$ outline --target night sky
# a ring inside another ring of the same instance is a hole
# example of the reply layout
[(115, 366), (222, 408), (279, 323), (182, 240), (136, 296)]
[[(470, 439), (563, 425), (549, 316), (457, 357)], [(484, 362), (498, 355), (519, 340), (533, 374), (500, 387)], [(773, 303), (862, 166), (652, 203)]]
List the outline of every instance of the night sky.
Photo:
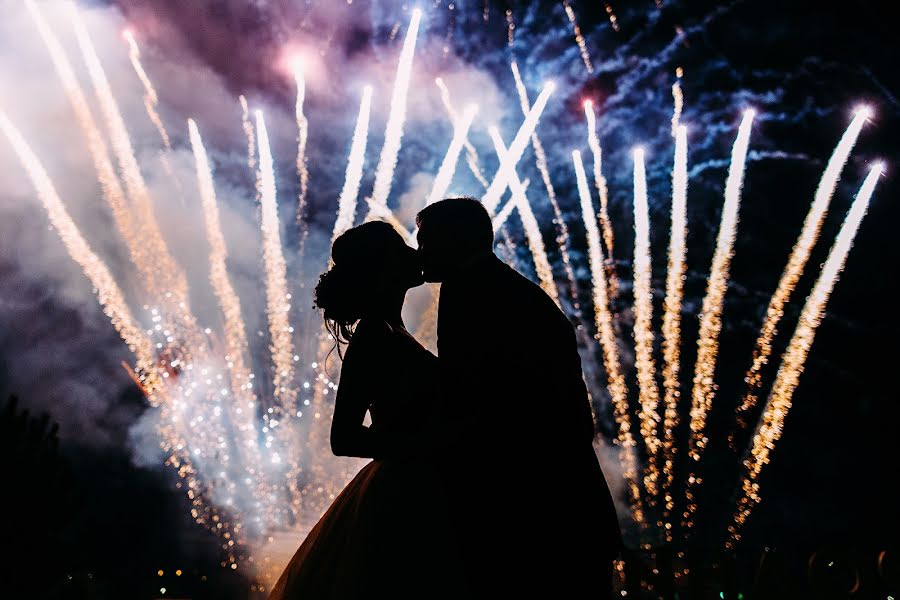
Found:
[[(491, 174), (497, 163), (485, 130), (494, 119), (508, 143), (522, 121), (508, 63), (516, 59), (533, 99), (545, 79), (558, 85), (538, 128), (560, 202), (572, 234), (572, 256), (585, 306), (590, 306), (589, 273), (570, 152), (578, 148), (588, 157), (581, 101), (594, 99), (617, 243), (614, 256), (624, 288), (616, 305), (624, 348), (631, 347), (630, 275), (633, 241), (631, 148), (646, 147), (651, 211), (655, 331), (661, 324), (671, 192), (671, 85), (680, 66), (685, 102), (681, 121), (689, 126), (688, 257), (682, 344), (683, 419), (687, 412), (699, 313), (718, 226), (730, 150), (743, 108), (756, 109), (721, 337), (716, 399), (708, 427), (712, 441), (705, 457), (695, 543), (718, 548), (732, 506), (739, 460), (725, 443), (759, 326), (831, 151), (860, 102), (875, 110), (845, 168), (820, 238), (779, 328), (775, 359), (785, 347), (820, 266), (869, 165), (883, 159), (887, 166), (813, 344), (780, 444), (762, 478), (764, 500), (746, 527), (745, 548), (776, 546), (809, 549), (827, 545), (873, 549), (896, 545), (899, 524), (891, 483), (896, 465), (898, 299), (897, 167), (900, 163), (900, 80), (893, 56), (898, 50), (895, 15), (878, 2), (611, 2), (618, 30), (613, 29), (603, 2), (571, 1), (594, 67), (590, 75), (582, 61), (562, 2), (492, 2), (423, 0), (424, 15), (410, 96), (411, 107), (390, 204), (407, 216), (415, 214), (417, 190), (428, 190), (452, 131), (430, 80), (443, 74), (458, 98), (487, 98), (471, 135)], [(371, 189), (397, 56), (412, 3), (238, 0), (183, 2), (120, 0), (86, 5), (97, 41), (139, 149), (153, 147), (155, 132), (147, 121), (117, 31), (126, 21), (136, 30), (176, 150), (190, 156), (184, 118), (196, 116), (207, 137), (228, 216), (235, 217), (225, 236), (237, 240), (257, 219), (239, 119), (238, 93), (270, 113), (289, 268), (296, 277), (296, 319), (311, 322), (307, 283), (323, 268), (362, 82), (376, 84), (376, 98), (362, 191)], [(32, 515), (36, 519), (59, 519), (46, 542), (73, 573), (99, 572), (138, 580), (161, 569), (183, 568), (208, 576), (224, 589), (240, 575), (222, 574), (217, 540), (194, 526), (174, 474), (162, 466), (146, 418), (150, 408), (118, 364), (130, 356), (92, 297), (89, 283), (66, 255), (4, 139), (0, 144), (0, 398), (19, 395), (21, 407), (58, 421), (62, 455), (71, 469), (76, 498), (64, 516)], [(26, 11), (11, 0), (0, 4), (0, 105), (34, 143), (59, 188), (118, 275), (129, 280), (125, 254), (111, 235), (77, 136), (57, 138), (72, 118)], [(281, 64), (287, 47), (322, 51), (307, 89), (310, 176), (309, 247), (304, 261), (296, 254), (293, 87)], [(251, 332), (265, 329), (254, 248), (243, 241), (232, 266)], [(555, 267), (560, 265), (549, 206), (530, 149), (519, 164)], [(202, 228), (166, 196), (161, 218), (179, 257), (187, 257)], [(592, 383), (605, 440), (613, 434), (612, 410), (601, 384)], [(191, 290), (201, 318), (214, 314), (214, 300), (208, 291)], [(453, 190), (478, 193), (461, 160)], [(148, 177), (155, 195), (174, 193), (155, 166)], [(512, 225), (524, 272), (534, 277), (518, 225)], [(206, 281), (201, 258), (185, 261), (190, 281)], [(632, 359), (624, 354), (628, 380), (636, 397)], [(255, 355), (266, 349), (265, 337), (250, 336)], [(763, 374), (769, 386), (778, 364), (774, 358)], [(194, 180), (184, 175), (186, 193), (196, 196)], [(516, 24), (510, 43), (506, 10)], [(13, 481), (6, 491), (28, 496)]]

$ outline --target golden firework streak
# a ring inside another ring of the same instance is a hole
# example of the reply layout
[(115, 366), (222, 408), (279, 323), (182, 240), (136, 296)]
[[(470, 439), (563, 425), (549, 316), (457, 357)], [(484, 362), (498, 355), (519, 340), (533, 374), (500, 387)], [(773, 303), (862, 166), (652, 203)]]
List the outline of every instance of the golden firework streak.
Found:
[(709, 439), (705, 436), (706, 418), (711, 407), (715, 389), (714, 378), (718, 348), (718, 337), (722, 326), (721, 317), (738, 219), (738, 212), (750, 134), (755, 111), (747, 110), (744, 114), (733, 146), (718, 237), (704, 299), (701, 310), (697, 357), (693, 382), (690, 424), (689, 456), (693, 463), (685, 490), (686, 506), (683, 516), (685, 526), (689, 528), (693, 526), (692, 516), (697, 507), (693, 493), (693, 486), (703, 481), (693, 472)]
[(606, 269), (610, 287), (609, 294), (612, 299), (617, 295), (619, 286), (612, 259), (614, 247), (614, 233), (608, 211), (608, 190), (606, 180), (602, 173), (602, 151), (596, 131), (596, 122), (592, 102), (589, 100), (584, 102), (584, 109), (587, 122), (588, 136), (588, 141), (593, 157), (593, 176), (595, 185), (598, 191), (600, 202), (599, 220), (602, 228), (603, 238), (606, 249)]
[(332, 235), (332, 242), (343, 233), (352, 227), (355, 220), (358, 197), (365, 159), (371, 105), (373, 90), (371, 86), (366, 86), (363, 91), (358, 116), (355, 127), (344, 182), (338, 202), (338, 211)]
[(504, 144), (496, 127), (490, 127), (489, 132), (500, 161), (501, 165), (508, 165), (507, 169), (501, 176), (507, 181), (521, 218), (527, 241), (533, 257), (537, 275), (542, 289), (558, 304), (558, 292), (553, 277), (552, 269), (548, 259), (538, 223), (529, 204), (524, 187), (515, 171), (515, 163), (508, 160), (509, 153)]
[(576, 150), (572, 154), (579, 193), (582, 215), (587, 235), (588, 253), (593, 285), (593, 300), (595, 312), (595, 323), (601, 345), (608, 384), (607, 388), (612, 400), (615, 418), (618, 425), (616, 441), (620, 447), (619, 455), (628, 487), (628, 495), (633, 517), (638, 524), (645, 524), (635, 452), (635, 442), (631, 430), (631, 423), (628, 405), (627, 390), (621, 368), (615, 331), (609, 305), (608, 288), (604, 266), (600, 235), (580, 152)]
[(859, 108), (831, 156), (817, 188), (812, 205), (806, 217), (799, 237), (793, 248), (782, 276), (766, 310), (766, 315), (754, 351), (752, 364), (745, 376), (747, 390), (737, 410), (737, 421), (742, 428), (746, 427), (746, 413), (756, 406), (758, 399), (758, 390), (761, 383), (761, 369), (767, 364), (772, 352), (772, 340), (776, 333), (778, 324), (784, 312), (784, 308), (802, 274), (817, 239), (830, 202), (840, 178), (841, 172), (848, 159), (863, 126), (871, 114), (868, 108)]
[(675, 155), (672, 176), (671, 232), (668, 253), (668, 264), (663, 326), (663, 349), (664, 361), (663, 378), (664, 390), (663, 445), (664, 463), (663, 467), (664, 517), (664, 531), (667, 541), (672, 541), (672, 525), (669, 518), (674, 502), (671, 489), (674, 481), (675, 429), (678, 424), (678, 404), (680, 397), (679, 378), (680, 329), (683, 288), (686, 266), (686, 206), (688, 181), (687, 168), (687, 128), (679, 124), (676, 129)]
[(807, 298), (797, 326), (785, 352), (761, 418), (754, 435), (751, 448), (744, 462), (744, 471), (741, 481), (741, 494), (733, 518), (734, 522), (728, 528), (729, 538), (725, 545), (730, 549), (741, 538), (740, 531), (755, 506), (761, 502), (758, 479), (765, 465), (769, 463), (776, 444), (781, 437), (785, 420), (791, 408), (793, 396), (818, 327), (821, 322), (829, 298), (842, 270), (883, 168), (882, 164), (875, 164), (869, 172), (847, 215), (811, 293)]
[(654, 335), (652, 329), (652, 311), (651, 262), (649, 232), (649, 215), (644, 152), (641, 148), (634, 150), (634, 213), (635, 243), (633, 264), (634, 318), (633, 336), (635, 340), (637, 377), (639, 385), (640, 421), (640, 431), (645, 444), (648, 460), (645, 470), (644, 482), (651, 505), (655, 504), (655, 497), (658, 493), (659, 473), (657, 459), (660, 443), (657, 433), (659, 418), (658, 408), (659, 396), (653, 356)]
[[(568, 250), (569, 242), (568, 228), (562, 214), (550, 176), (546, 155), (537, 133), (533, 132), (531, 138), (532, 146), (535, 153), (536, 164), (548, 195), (554, 215), (554, 222), (557, 232), (556, 240), (568, 283), (570, 299), (575, 310), (579, 312), (578, 290)], [(530, 106), (526, 88), (520, 74), (517, 63), (513, 62), (511, 66), (514, 77), (523, 115), (527, 116)]]

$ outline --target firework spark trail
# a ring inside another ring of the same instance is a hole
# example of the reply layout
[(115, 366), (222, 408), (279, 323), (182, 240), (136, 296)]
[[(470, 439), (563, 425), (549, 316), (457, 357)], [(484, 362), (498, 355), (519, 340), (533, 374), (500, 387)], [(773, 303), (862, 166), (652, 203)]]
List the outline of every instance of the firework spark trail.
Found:
[(67, 211), (46, 171), (18, 130), (9, 120), (4, 111), (0, 108), (0, 127), (12, 146), (36, 190), (54, 228), (57, 232), (71, 258), (80, 266), (96, 291), (98, 301), (116, 330), (137, 358), (137, 371), (142, 386), (152, 400), (156, 398), (154, 393), (161, 383), (155, 375), (156, 354), (150, 341), (132, 314), (117, 283), (102, 260), (92, 250)]
[(822, 223), (827, 213), (829, 204), (840, 179), (841, 172), (848, 159), (863, 126), (871, 114), (868, 108), (859, 108), (831, 156), (817, 188), (812, 205), (806, 217), (799, 237), (793, 248), (787, 264), (766, 311), (766, 316), (754, 349), (752, 365), (746, 374), (747, 390), (737, 411), (737, 419), (741, 428), (745, 428), (747, 423), (746, 414), (756, 406), (758, 399), (758, 390), (761, 383), (761, 370), (772, 354), (772, 341), (785, 306), (801, 276), (806, 263), (818, 238)]
[(582, 60), (589, 74), (592, 74), (594, 70), (591, 61), (586, 45), (585, 40), (578, 25), (575, 14), (568, 1), (569, 0), (563, 0), (563, 5), (569, 21), (573, 28), (575, 39), (579, 49)]
[(614, 235), (612, 225), (608, 213), (608, 192), (606, 180), (602, 173), (602, 151), (596, 131), (596, 122), (592, 101), (588, 100), (584, 104), (584, 109), (587, 122), (588, 136), (588, 142), (593, 158), (593, 176), (595, 185), (598, 191), (600, 202), (599, 220), (602, 228), (603, 238), (605, 244), (607, 261), (606, 268), (610, 289), (609, 294), (612, 299), (617, 295), (619, 285), (612, 260), (614, 245)]
[(371, 105), (373, 90), (371, 86), (366, 86), (363, 91), (358, 116), (355, 127), (343, 186), (338, 202), (338, 211), (332, 235), (332, 242), (343, 233), (352, 227), (355, 220), (358, 194), (364, 166)]
[(140, 61), (140, 50), (134, 37), (132, 32), (126, 29), (123, 33), (129, 47), (129, 58), (135, 72), (142, 84), (145, 90), (144, 105), (149, 118), (156, 128), (167, 152), (172, 150), (169, 134), (168, 133), (157, 110), (158, 102), (158, 95)]
[(619, 454), (629, 491), (629, 500), (635, 521), (644, 524), (644, 517), (635, 454), (635, 442), (631, 430), (631, 422), (628, 406), (627, 389), (621, 368), (617, 345), (617, 339), (609, 306), (608, 288), (604, 266), (601, 240), (580, 151), (575, 150), (572, 154), (579, 194), (584, 225), (587, 235), (588, 253), (593, 285), (593, 300), (595, 312), (595, 322), (603, 353), (603, 359), (608, 381), (607, 388), (612, 400), (615, 418), (618, 425), (617, 442), (621, 448)]
[(555, 87), (552, 82), (548, 82), (544, 86), (539, 96), (524, 120), (508, 150), (502, 159), (493, 180), (482, 198), (483, 203), (490, 213), (494, 213), (502, 196), (509, 184), (507, 176), (515, 171), (515, 167), (518, 163), (535, 130), (541, 115)]
[(672, 541), (672, 527), (669, 519), (670, 511), (675, 507), (671, 489), (674, 481), (675, 429), (678, 424), (678, 402), (680, 398), (679, 376), (680, 370), (680, 328), (684, 281), (686, 266), (686, 206), (688, 181), (687, 170), (687, 128), (679, 125), (676, 130), (675, 156), (672, 177), (671, 231), (668, 253), (668, 263), (663, 325), (663, 351), (664, 359), (663, 378), (664, 392), (663, 443), (664, 464), (663, 468), (664, 516), (664, 531), (667, 541)]
[(187, 281), (183, 271), (171, 255), (159, 229), (153, 210), (152, 202), (134, 153), (130, 138), (105, 73), (75, 5), (67, 3), (77, 39), (108, 128), (113, 150), (120, 166), (128, 195), (137, 211), (137, 217), (141, 224), (142, 240), (157, 266), (157, 280), (174, 299), (180, 309), (178, 316), (188, 322), (194, 321), (187, 311), (188, 300)]
[(459, 156), (478, 108), (476, 105), (469, 105), (460, 120), (454, 122), (454, 134), (450, 145), (437, 174), (430, 194), (427, 200), (427, 204), (431, 204), (444, 198), (455, 171)]
[(210, 246), (210, 281), (217, 298), (224, 317), (225, 348), (232, 392), (236, 400), (228, 403), (229, 415), (241, 439), (238, 450), (250, 466), (250, 473), (257, 478), (262, 475), (256, 428), (256, 396), (252, 388), (251, 371), (246, 365), (248, 346), (239, 298), (232, 286), (227, 271), (227, 250), (222, 230), (211, 169), (199, 130), (194, 120), (188, 119), (189, 133), (195, 159), (198, 182), (207, 235)]
[[(479, 164), (479, 159), (477, 151), (466, 136), (462, 142), (466, 150), (466, 161), (472, 174), (486, 190), (489, 186), (489, 182), (485, 179)], [(453, 106), (449, 95), (449, 91), (442, 79), (439, 77), (434, 80), (440, 91), (442, 102), (449, 116), (455, 127), (460, 118)]]
[(640, 431), (644, 441), (648, 457), (644, 480), (651, 506), (655, 503), (654, 499), (658, 492), (659, 473), (657, 459), (660, 443), (657, 433), (659, 420), (658, 405), (659, 397), (653, 355), (654, 335), (652, 329), (652, 311), (651, 266), (647, 188), (643, 148), (634, 150), (634, 213), (635, 243), (633, 264), (634, 296), (634, 333), (636, 355), (635, 359), (639, 386), (640, 418)]
[[(300, 469), (296, 444), (297, 440), (290, 439), (291, 429), (288, 423), (299, 418), (297, 390), (294, 385), (294, 363), (293, 330), (289, 321), (291, 296), (288, 291), (286, 268), (280, 233), (274, 165), (267, 131), (262, 111), (255, 112), (259, 162), (257, 186), (261, 209), (261, 224), (267, 312), (270, 337), (270, 352), (273, 368), (273, 391), (274, 405), (267, 409), (264, 418), (286, 455), (288, 470), (286, 478), (291, 498), (291, 505), (295, 515), (300, 507), (300, 493), (297, 480)], [(283, 459), (276, 451), (272, 456), (272, 463), (279, 464)]]
[[(535, 153), (536, 163), (548, 195), (554, 215), (554, 221), (557, 232), (556, 240), (568, 283), (570, 299), (575, 310), (579, 312), (578, 290), (568, 250), (569, 242), (568, 228), (562, 214), (550, 176), (545, 152), (536, 131), (531, 137), (532, 146)], [(526, 88), (522, 79), (516, 62), (511, 62), (511, 68), (513, 73), (523, 115), (527, 116), (530, 106)]]
[[(690, 424), (689, 456), (696, 465), (708, 441), (705, 432), (706, 418), (711, 407), (714, 394), (714, 377), (718, 347), (718, 337), (722, 327), (721, 316), (737, 225), (741, 191), (751, 128), (755, 112), (751, 110), (745, 110), (732, 151), (731, 162), (725, 189), (725, 196), (717, 242), (700, 316), (700, 327), (698, 337), (698, 351), (693, 382)], [(702, 482), (696, 475), (692, 466), (685, 490), (687, 505), (684, 514), (684, 524), (688, 528), (693, 526), (692, 516), (697, 507), (693, 494), (693, 486)]]
[(156, 267), (153, 259), (141, 240), (130, 209), (127, 204), (124, 193), (110, 158), (106, 144), (89, 107), (87, 100), (68, 59), (56, 36), (48, 26), (32, 0), (26, 0), (26, 5), (48, 50), (56, 71), (87, 143), (97, 173), (97, 177), (105, 200), (109, 207), (118, 231), (125, 242), (132, 260), (140, 275), (142, 285), (146, 291), (155, 297), (162, 297), (162, 292), (155, 283)]
[(256, 145), (254, 129), (249, 114), (249, 108), (245, 96), (240, 95), (239, 100), (242, 111), (242, 126), (247, 142), (248, 167), (254, 172), (256, 168)]
[(797, 326), (785, 352), (769, 397), (753, 438), (752, 446), (744, 462), (744, 470), (741, 482), (741, 495), (733, 516), (734, 522), (728, 528), (729, 538), (725, 545), (730, 548), (741, 538), (740, 529), (746, 522), (753, 508), (761, 501), (758, 479), (765, 465), (769, 463), (776, 444), (782, 435), (785, 420), (792, 406), (792, 399), (818, 327), (823, 317), (828, 300), (842, 270), (883, 168), (880, 163), (872, 167), (850, 208), (813, 289), (806, 300)]
[(306, 150), (308, 135), (308, 120), (304, 113), (305, 89), (305, 77), (302, 63), (297, 59), (293, 66), (293, 71), (297, 90), (295, 106), (295, 118), (298, 132), (297, 143), (296, 169), (300, 184), (297, 208), (297, 222), (299, 229), (298, 252), (302, 262), (306, 238), (308, 234), (308, 229), (305, 222), (306, 204), (306, 198), (308, 189), (309, 175), (307, 165)]
[(377, 206), (386, 206), (392, 183), (401, 143), (406, 115), (407, 97), (417, 35), (422, 14), (421, 10), (417, 9), (412, 12), (412, 17), (402, 49), (391, 100), (391, 105), (385, 132), (385, 139), (376, 173), (372, 196), (373, 203)]
[(523, 185), (515, 171), (515, 163), (508, 161), (509, 152), (505, 146), (496, 127), (491, 126), (488, 130), (501, 163), (509, 165), (506, 171), (502, 176), (508, 183), (522, 222), (528, 244), (533, 257), (536, 271), (542, 289), (559, 305), (558, 293), (549, 261), (546, 252), (539, 225), (532, 211)]

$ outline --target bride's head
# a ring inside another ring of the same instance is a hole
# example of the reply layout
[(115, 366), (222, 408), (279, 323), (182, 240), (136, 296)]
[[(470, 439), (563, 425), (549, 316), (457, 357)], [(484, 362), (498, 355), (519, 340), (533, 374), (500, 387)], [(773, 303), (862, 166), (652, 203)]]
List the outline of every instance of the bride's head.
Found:
[(350, 229), (336, 239), (332, 247), (333, 266), (321, 276), (315, 291), (315, 306), (323, 310), (326, 327), (339, 343), (349, 341), (356, 322), (365, 317), (389, 319), (394, 313), (398, 314), (407, 290), (424, 282), (422, 271), (415, 250), (408, 246), (402, 237), (390, 224), (379, 221), (372, 221)]

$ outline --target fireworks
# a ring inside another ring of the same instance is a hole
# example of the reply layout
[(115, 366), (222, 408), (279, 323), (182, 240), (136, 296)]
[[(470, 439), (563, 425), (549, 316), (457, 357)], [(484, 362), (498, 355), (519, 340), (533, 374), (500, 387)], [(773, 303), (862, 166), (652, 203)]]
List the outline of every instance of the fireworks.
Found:
[[(700, 328), (692, 394), (692, 405), (690, 414), (689, 458), (697, 463), (709, 440), (705, 434), (706, 417), (711, 407), (715, 388), (714, 375), (718, 349), (718, 336), (722, 326), (721, 317), (737, 225), (741, 191), (751, 128), (755, 112), (746, 109), (733, 148), (725, 191), (725, 203), (723, 208), (717, 242), (700, 316)], [(702, 482), (692, 471), (688, 479), (688, 487), (685, 493), (688, 502), (684, 516), (686, 526), (691, 527), (693, 514), (697, 506), (693, 499), (692, 486)]]
[[(240, 96), (241, 126), (247, 142), (246, 163), (256, 176), (262, 238), (262, 261), (272, 378), (261, 382), (254, 376), (241, 304), (227, 268), (228, 254), (210, 161), (196, 121), (187, 122), (209, 252), (209, 280), (221, 314), (222, 340), (199, 326), (189, 306), (187, 279), (165, 243), (124, 120), (91, 40), (73, 7), (72, 25), (101, 112), (97, 122), (66, 53), (32, 1), (26, 1), (89, 150), (104, 199), (135, 268), (146, 303), (143, 312), (132, 312), (119, 285), (70, 217), (43, 167), (6, 115), (0, 111), (0, 129), (11, 144), (69, 255), (84, 271), (113, 326), (134, 353), (133, 376), (158, 411), (160, 444), (182, 479), (195, 520), (222, 536), (230, 564), (237, 564), (235, 545), (257, 545), (270, 534), (284, 528), (302, 529), (331, 499), (358, 463), (351, 461), (328, 462), (326, 440), (331, 394), (337, 387), (321, 362), (335, 343), (321, 328), (296, 333), (291, 325), (291, 283), (282, 236), (272, 147), (261, 110), (252, 115), (246, 97)], [(633, 517), (645, 535), (659, 492), (663, 494), (660, 524), (671, 542), (677, 439), (683, 282), (686, 270), (687, 131), (680, 123), (683, 100), (680, 81), (672, 85), (675, 148), (672, 181), (671, 231), (662, 330), (662, 407), (655, 374), (650, 228), (645, 155), (634, 153), (634, 343), (638, 401), (630, 408), (623, 364), (612, 306), (618, 287), (613, 261), (614, 237), (593, 103), (584, 103), (593, 179), (590, 186), (580, 151), (571, 153), (587, 244), (583, 267), (589, 268), (594, 322), (616, 425), (616, 441)], [(497, 229), (517, 210), (540, 285), (558, 304), (560, 299), (538, 221), (517, 168), (529, 144), (553, 213), (556, 241), (568, 286), (567, 294), (578, 317), (577, 261), (581, 254), (571, 249), (568, 226), (551, 178), (554, 151), (543, 146), (536, 128), (555, 88), (548, 82), (531, 105), (518, 65), (512, 63), (515, 90), (524, 119), (508, 148), (496, 127), (487, 128), (500, 164), (492, 180), (485, 179), (475, 145), (469, 139), (477, 116), (474, 104), (457, 113), (443, 79), (434, 80), (454, 132), (425, 202), (436, 202), (450, 190), (463, 149), (467, 166), (484, 190), (483, 199)], [(759, 476), (780, 436), (815, 330), (881, 172), (880, 165), (868, 175), (811, 295), (781, 365), (746, 462), (729, 542), (733, 545), (759, 496)], [(691, 528), (698, 463), (707, 444), (706, 423), (716, 389), (715, 375), (719, 338), (753, 112), (746, 112), (732, 150), (719, 234), (702, 309), (692, 392), (685, 527)], [(777, 325), (815, 242), (842, 169), (869, 113), (858, 111), (830, 159), (799, 237), (769, 307), (748, 377), (748, 391), (738, 413), (743, 419), (753, 407)], [(404, 131), (407, 100), (421, 13), (414, 10), (401, 51), (368, 214), (385, 219), (409, 236), (403, 216), (387, 207)], [(365, 165), (374, 89), (363, 88), (331, 237), (332, 241), (355, 224)], [(304, 106), (308, 84), (301, 64), (294, 63), (299, 235), (295, 243), (302, 250), (312, 151), (307, 148), (309, 124)], [(130, 62), (144, 90), (144, 106), (167, 153), (173, 146), (159, 113), (159, 98), (142, 63), (134, 35), (125, 32)], [(419, 317), (419, 333), (433, 328), (435, 296)], [(578, 39), (580, 32), (570, 5), (563, 3)], [(586, 68), (592, 68), (581, 39), (579, 43)], [(589, 384), (595, 364), (585, 358)], [(599, 208), (595, 209), (590, 187), (597, 189)], [(579, 326), (579, 335), (588, 338), (590, 327)], [(639, 456), (648, 457), (642, 478)], [(583, 342), (586, 358), (596, 348)], [(506, 12), (512, 41), (512, 14)], [(640, 436), (632, 432), (637, 417)]]
[(509, 184), (508, 177), (520, 160), (525, 149), (555, 86), (551, 83), (547, 83), (529, 112), (505, 155), (501, 160), (496, 175), (482, 198), (483, 203), (490, 213), (494, 213), (504, 191)]
[[(402, 49), (391, 101), (391, 106), (385, 132), (385, 139), (378, 165), (372, 196), (372, 206), (379, 207), (386, 207), (400, 148), (406, 114), (407, 95), (412, 66), (417, 35), (421, 18), (421, 10), (415, 9), (413, 13)], [(370, 205), (370, 215), (372, 210)]]
[(740, 530), (754, 508), (760, 501), (758, 478), (765, 465), (769, 462), (776, 443), (782, 435), (785, 419), (792, 405), (792, 399), (817, 329), (823, 317), (826, 304), (842, 270), (883, 168), (880, 163), (871, 168), (844, 221), (813, 289), (806, 301), (801, 313), (799, 322), (785, 352), (762, 416), (753, 438), (751, 449), (744, 462), (744, 473), (741, 480), (741, 496), (733, 517), (734, 523), (728, 527), (729, 538), (726, 544), (730, 549), (740, 538)]
[(687, 178), (687, 131), (685, 126), (679, 125), (676, 131), (675, 161), (672, 176), (672, 189), (671, 225), (663, 328), (663, 350), (664, 358), (663, 381), (665, 393), (663, 426), (664, 476), (664, 505), (665, 533), (667, 540), (671, 541), (672, 534), (668, 516), (674, 505), (671, 489), (674, 479), (675, 439), (675, 428), (678, 423), (678, 401), (680, 397), (679, 378), (680, 326), (685, 264)]
[(588, 73), (593, 73), (593, 68), (583, 35), (577, 22), (575, 14), (568, 1), (569, 0), (563, 0), (563, 3), (566, 14), (573, 28), (573, 32), (577, 43), (582, 60)]
[(459, 156), (463, 146), (467, 139), (469, 129), (478, 110), (476, 105), (469, 105), (462, 118), (454, 122), (454, 134), (444, 159), (442, 162), (426, 203), (431, 204), (444, 198), (455, 171)]
[(583, 220), (587, 234), (589, 260), (593, 284), (593, 298), (595, 310), (595, 323), (600, 340), (603, 353), (603, 359), (608, 381), (608, 390), (613, 401), (616, 420), (618, 424), (617, 441), (621, 447), (620, 456), (623, 466), (623, 473), (628, 483), (629, 497), (635, 520), (641, 524), (644, 519), (641, 504), (641, 495), (634, 452), (635, 443), (632, 434), (625, 381), (621, 371), (617, 342), (609, 306), (608, 287), (605, 278), (600, 237), (580, 152), (574, 150), (572, 154), (580, 198)]
[(742, 428), (746, 426), (745, 414), (757, 404), (757, 393), (762, 380), (761, 369), (767, 363), (772, 351), (771, 343), (787, 302), (802, 273), (816, 242), (832, 196), (838, 183), (842, 169), (846, 163), (864, 124), (870, 116), (870, 110), (864, 107), (857, 110), (854, 117), (831, 156), (817, 188), (813, 202), (806, 217), (799, 237), (792, 251), (782, 276), (766, 310), (766, 316), (754, 350), (752, 364), (745, 377), (748, 388), (737, 410), (737, 421)]
[[(572, 268), (568, 249), (569, 239), (568, 228), (563, 217), (550, 176), (546, 155), (536, 131), (531, 137), (532, 146), (535, 153), (536, 165), (541, 175), (554, 215), (554, 222), (557, 232), (556, 240), (567, 278), (570, 298), (574, 308), (578, 310), (578, 292), (574, 272)], [(530, 105), (526, 89), (519, 72), (518, 65), (514, 61), (511, 66), (515, 81), (523, 116), (527, 116), (530, 109)]]

